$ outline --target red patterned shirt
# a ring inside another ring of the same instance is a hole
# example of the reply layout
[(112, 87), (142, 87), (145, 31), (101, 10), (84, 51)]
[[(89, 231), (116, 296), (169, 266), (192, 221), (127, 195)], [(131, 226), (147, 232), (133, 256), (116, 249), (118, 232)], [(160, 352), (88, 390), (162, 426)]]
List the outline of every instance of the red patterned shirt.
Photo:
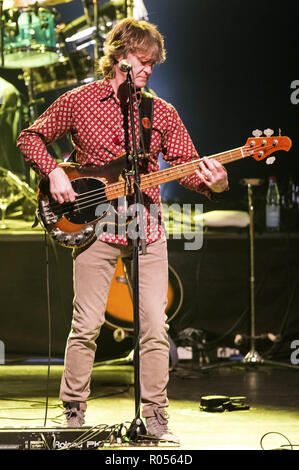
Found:
[[(46, 176), (57, 167), (58, 163), (48, 152), (46, 146), (66, 134), (70, 134), (73, 145), (76, 151), (76, 161), (80, 164), (93, 164), (103, 166), (126, 151), (126, 143), (122, 110), (114, 95), (114, 91), (109, 80), (101, 80), (68, 91), (55, 101), (29, 128), (22, 131), (17, 143), (27, 162), (42, 176)], [(172, 165), (177, 165), (198, 156), (192, 141), (175, 108), (161, 98), (154, 97), (154, 109), (150, 152), (147, 158), (146, 172), (150, 173), (159, 170), (159, 164), (158, 157), (161, 152), (166, 162)], [(147, 243), (151, 243), (164, 235), (161, 220), (161, 205), (160, 186), (144, 189), (144, 220)], [(188, 188), (202, 193), (209, 197), (211, 192), (196, 173), (179, 181)], [(101, 240), (112, 243), (127, 244), (128, 240), (127, 234), (102, 233), (97, 235)], [(139, 142), (138, 116), (136, 103), (134, 103), (135, 138)], [(159, 217), (154, 216), (150, 209), (153, 205), (157, 208)], [(128, 135), (131, 144), (132, 136), (129, 117), (129, 126)]]

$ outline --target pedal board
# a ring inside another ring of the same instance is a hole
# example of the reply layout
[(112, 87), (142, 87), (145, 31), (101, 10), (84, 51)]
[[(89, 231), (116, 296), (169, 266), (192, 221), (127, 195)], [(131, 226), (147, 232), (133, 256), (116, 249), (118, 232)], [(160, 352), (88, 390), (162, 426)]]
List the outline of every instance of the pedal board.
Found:
[(81, 450), (90, 450), (98, 448), (107, 438), (109, 434), (108, 430), (98, 429), (94, 427), (68, 428), (46, 428), (42, 427), (30, 428), (4, 428), (0, 429), (0, 450), (61, 450), (71, 448)]

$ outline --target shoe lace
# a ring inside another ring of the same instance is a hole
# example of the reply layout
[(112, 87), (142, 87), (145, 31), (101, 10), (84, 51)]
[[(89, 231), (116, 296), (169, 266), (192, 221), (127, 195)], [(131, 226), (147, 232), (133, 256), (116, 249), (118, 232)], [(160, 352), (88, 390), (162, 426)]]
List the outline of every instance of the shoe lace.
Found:
[(75, 402), (73, 402), (66, 407), (64, 413), (66, 415), (67, 419), (71, 419), (70, 418), (82, 415), (83, 413), (80, 409), (80, 405)]
[(168, 426), (167, 428), (168, 422), (168, 416), (166, 412), (164, 410), (162, 411), (158, 409), (154, 409), (154, 416), (151, 423), (154, 428), (160, 430), (161, 430), (162, 427), (162, 430), (166, 432), (168, 431)]
[(65, 410), (64, 413), (66, 415), (67, 419), (70, 419), (72, 417), (76, 417), (81, 412), (76, 408), (69, 408)]

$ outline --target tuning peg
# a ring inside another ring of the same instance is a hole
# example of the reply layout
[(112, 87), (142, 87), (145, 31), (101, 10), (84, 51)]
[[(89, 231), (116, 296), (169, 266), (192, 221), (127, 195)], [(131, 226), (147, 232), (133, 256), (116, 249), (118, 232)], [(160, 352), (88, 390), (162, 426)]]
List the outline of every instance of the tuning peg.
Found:
[(269, 165), (273, 164), (275, 162), (276, 158), (275, 156), (270, 156), (272, 157), (268, 157), (266, 160), (266, 164)]
[(262, 135), (262, 131), (258, 129), (257, 129), (253, 131), (252, 134), (253, 136), (257, 138), (261, 136)]
[(264, 130), (264, 135), (268, 137), (271, 137), (274, 133), (275, 132), (271, 129), (268, 128)]

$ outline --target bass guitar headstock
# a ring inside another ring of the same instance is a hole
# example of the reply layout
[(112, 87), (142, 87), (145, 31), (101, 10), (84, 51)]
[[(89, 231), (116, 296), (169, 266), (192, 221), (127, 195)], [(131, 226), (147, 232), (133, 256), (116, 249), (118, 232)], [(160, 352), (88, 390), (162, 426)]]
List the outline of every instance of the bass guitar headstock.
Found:
[(253, 137), (249, 138), (243, 148), (244, 156), (250, 156), (259, 161), (267, 158), (266, 164), (270, 164), (273, 163), (275, 159), (275, 156), (269, 157), (273, 153), (281, 150), (285, 151), (289, 151), (292, 145), (292, 142), (290, 138), (286, 136), (273, 136), (273, 130), (269, 129), (264, 130), (264, 137), (262, 131), (256, 129), (253, 133)]

